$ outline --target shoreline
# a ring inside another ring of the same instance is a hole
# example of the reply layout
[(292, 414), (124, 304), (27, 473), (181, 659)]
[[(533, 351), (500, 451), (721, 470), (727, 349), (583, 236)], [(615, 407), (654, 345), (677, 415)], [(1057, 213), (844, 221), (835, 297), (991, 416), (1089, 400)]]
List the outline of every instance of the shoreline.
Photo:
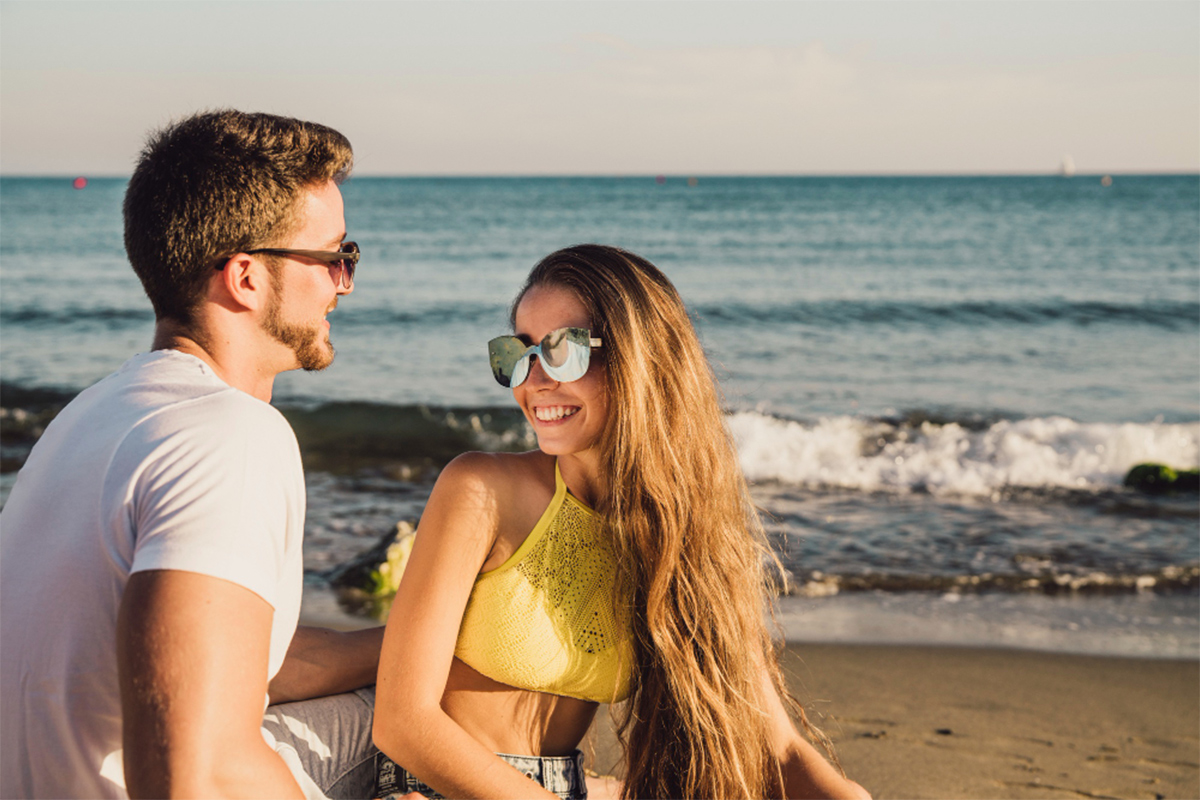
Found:
[[(775, 629), (784, 641), (863, 646), (892, 645), (942, 646), (1114, 657), (1200, 661), (1200, 595), (1193, 593), (1156, 594), (1149, 592), (1100, 596), (1076, 595), (1054, 596), (1030, 593), (847, 592), (827, 597), (784, 596), (775, 599)], [(321, 581), (305, 583), (302, 616), (317, 625), (339, 629), (355, 629), (375, 624), (373, 619), (349, 613), (339, 605), (333, 590)]]
[(1107, 657), (1200, 660), (1200, 596), (1194, 592), (1159, 593), (1145, 592), (1104, 595), (1065, 594), (1056, 596), (1037, 593), (850, 592), (820, 598), (782, 597), (776, 603), (776, 619), (786, 641), (865, 645), (915, 645), (990, 648)]

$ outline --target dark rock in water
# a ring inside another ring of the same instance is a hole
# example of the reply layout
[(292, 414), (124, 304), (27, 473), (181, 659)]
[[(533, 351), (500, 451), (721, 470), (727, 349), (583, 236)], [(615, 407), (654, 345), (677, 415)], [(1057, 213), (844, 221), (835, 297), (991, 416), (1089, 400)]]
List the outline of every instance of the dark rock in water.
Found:
[[(380, 567), (389, 562), (389, 549), (399, 540), (414, 534), (414, 526), (406, 521), (402, 521), (391, 531), (382, 536), (375, 545), (359, 554), (349, 561), (337, 566), (325, 575), (333, 588), (341, 590), (358, 590), (372, 595), (386, 592), (386, 588), (380, 585)], [(392, 587), (391, 594), (395, 591)]]
[(395, 530), (386, 534), (373, 546), (349, 561), (326, 573), (326, 577), (336, 592), (339, 603), (349, 613), (367, 616), (381, 622), (386, 621), (413, 543), (415, 528), (411, 522), (400, 521)]
[(326, 574), (331, 586), (338, 589), (352, 588), (367, 591), (371, 585), (371, 575), (377, 570), (380, 563), (386, 559), (387, 549), (396, 537), (395, 531), (391, 531), (381, 537), (377, 543), (367, 550), (360, 553), (351, 560), (338, 565)]
[(1137, 464), (1130, 469), (1124, 480), (1124, 485), (1148, 493), (1165, 493), (1174, 483), (1177, 476), (1173, 469), (1161, 464), (1149, 463)]
[(1200, 493), (1200, 469), (1178, 471), (1175, 487), (1176, 491), (1187, 492)]
[(1149, 494), (1162, 494), (1182, 492), (1200, 492), (1200, 470), (1176, 470), (1163, 464), (1151, 463), (1142, 463), (1131, 468), (1124, 479), (1124, 485)]

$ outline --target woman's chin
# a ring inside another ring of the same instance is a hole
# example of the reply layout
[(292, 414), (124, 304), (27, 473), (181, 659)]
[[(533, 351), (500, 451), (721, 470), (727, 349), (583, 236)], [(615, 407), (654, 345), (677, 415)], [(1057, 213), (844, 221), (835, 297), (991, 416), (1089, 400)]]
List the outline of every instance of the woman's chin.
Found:
[(594, 442), (580, 442), (574, 437), (557, 437), (550, 435), (538, 435), (538, 449), (545, 454), (556, 457), (577, 454), (591, 448)]
[(539, 437), (538, 444), (538, 449), (545, 454), (551, 456), (556, 456), (569, 455), (574, 449), (564, 446), (561, 442), (545, 441)]

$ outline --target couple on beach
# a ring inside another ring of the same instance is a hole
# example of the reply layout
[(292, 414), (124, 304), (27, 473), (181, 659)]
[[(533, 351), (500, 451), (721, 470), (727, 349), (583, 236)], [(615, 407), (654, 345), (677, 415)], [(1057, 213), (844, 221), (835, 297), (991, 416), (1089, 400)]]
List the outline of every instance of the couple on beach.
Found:
[(340, 185), (352, 167), (350, 142), (326, 126), (269, 115), (224, 111), (194, 115), (156, 133), (141, 154), (124, 200), (126, 250), (157, 315), (153, 347), (75, 398), (45, 431), (21, 472), (0, 518), (0, 791), (4, 797), (371, 797), (377, 795), (585, 798), (588, 787), (578, 747), (601, 703), (619, 703), (626, 763), (622, 797), (866, 797), (798, 732), (788, 710), (809, 726), (786, 692), (762, 613), (766, 546), (722, 416), (719, 394), (682, 302), (668, 278), (644, 259), (612, 247), (584, 244), (551, 254), (535, 267), (513, 303), (512, 333), (488, 342), (493, 374), (512, 394), (538, 435), (538, 450), (524, 454), (465, 454), (444, 468), (429, 500), (386, 628), (343, 633), (299, 625), (306, 488), (295, 436), (270, 401), (275, 375), (293, 369), (321, 370), (334, 360), (325, 317), (353, 287), (359, 247), (347, 239)]

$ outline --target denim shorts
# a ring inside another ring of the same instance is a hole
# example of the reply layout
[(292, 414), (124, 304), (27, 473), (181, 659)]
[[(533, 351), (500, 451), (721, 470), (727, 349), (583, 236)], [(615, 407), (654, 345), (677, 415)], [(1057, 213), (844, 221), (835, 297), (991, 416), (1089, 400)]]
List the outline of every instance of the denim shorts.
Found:
[[(522, 755), (496, 754), (502, 759), (534, 781), (563, 800), (587, 800), (587, 789), (581, 751), (576, 750), (571, 756), (545, 757)], [(385, 798), (390, 794), (401, 795), (415, 791), (429, 798), (440, 798), (444, 797), (380, 752), (376, 757), (376, 772), (377, 782), (374, 797)]]

